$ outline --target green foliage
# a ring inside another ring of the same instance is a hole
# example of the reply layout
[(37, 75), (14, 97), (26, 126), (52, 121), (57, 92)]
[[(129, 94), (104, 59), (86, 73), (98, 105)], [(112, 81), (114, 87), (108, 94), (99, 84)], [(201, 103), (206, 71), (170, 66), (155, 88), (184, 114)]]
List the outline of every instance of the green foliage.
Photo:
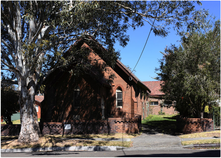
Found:
[[(118, 41), (122, 47), (127, 45), (129, 38), (127, 31), (129, 27), (137, 28), (142, 26), (146, 23), (152, 25), (152, 22), (155, 18), (154, 29), (155, 35), (166, 36), (172, 24), (179, 34), (182, 32), (182, 27), (187, 26), (187, 28), (197, 24), (191, 19), (197, 19), (201, 13), (207, 11), (194, 11), (194, 2), (184, 1), (133, 1), (72, 1), (48, 1), (44, 2), (38, 1), (34, 2), (30, 1), (20, 1), (16, 2), (10, 1), (5, 1), (1, 3), (1, 27), (2, 38), (1, 46), (3, 50), (1, 56), (3, 62), (1, 62), (2, 69), (9, 70), (12, 76), (36, 76), (39, 84), (41, 84), (44, 77), (56, 68), (60, 68), (67, 67), (69, 63), (75, 66), (74, 70), (84, 72), (85, 68), (90, 69), (90, 65), (80, 59), (84, 60), (87, 53), (71, 51), (70, 57), (64, 57), (64, 52), (67, 52), (72, 44), (81, 37), (89, 39), (86, 35), (90, 35), (104, 46), (109, 53), (102, 53), (102, 58), (106, 58), (109, 66), (113, 66), (120, 53), (114, 50), (114, 44)], [(22, 58), (15, 58), (18, 56), (22, 56)], [(18, 43), (16, 46), (14, 43)], [(26, 63), (23, 65), (20, 63)], [(14, 25), (16, 23), (19, 25)]]
[[(1, 26), (2, 40), (1, 44), (3, 51), (2, 58), (5, 63), (1, 67), (7, 67), (14, 70), (9, 70), (17, 74), (22, 72), (16, 71), (15, 70), (16, 61), (14, 57), (17, 56), (19, 51), (23, 52), (26, 68), (25, 72), (38, 73), (37, 75), (41, 75), (41, 72), (35, 72), (37, 67), (41, 69), (42, 64), (44, 64), (43, 72), (46, 73), (55, 67), (59, 67), (61, 66), (60, 62), (67, 63), (66, 59), (62, 57), (62, 54), (67, 51), (76, 40), (83, 35), (91, 35), (107, 49), (109, 54), (105, 55), (111, 60), (116, 58), (116, 53), (113, 47), (117, 40), (122, 47), (126, 46), (129, 40), (129, 36), (126, 33), (129, 27), (133, 27), (135, 29), (142, 26), (146, 23), (152, 25), (153, 18), (156, 20), (154, 26), (153, 25), (155, 35), (166, 36), (172, 24), (179, 34), (182, 32), (182, 27), (187, 26), (187, 28), (192, 28), (189, 26), (197, 26), (193, 19), (197, 19), (201, 14), (206, 15), (207, 11), (195, 11), (194, 2), (186, 1), (116, 1), (47, 1), (43, 2), (39, 1), (20, 1), (16, 2), (8, 1), (3, 1), (1, 4), (1, 16), (2, 14)], [(15, 41), (19, 42), (19, 45), (14, 45)], [(16, 22), (18, 25), (14, 25)], [(21, 46), (20, 48), (15, 48)]]
[(197, 30), (189, 33), (188, 32), (187, 36), (182, 38), (182, 45), (178, 47), (172, 45), (171, 48), (165, 48), (164, 58), (161, 60), (161, 64), (158, 75), (158, 79), (165, 81), (165, 82), (162, 86), (162, 90), (165, 94), (165, 100), (172, 100), (176, 101), (176, 110), (180, 112), (181, 115), (188, 117), (200, 117), (200, 113), (204, 111), (205, 106), (211, 102), (219, 98), (220, 90), (220, 22), (216, 21), (212, 29), (209, 25), (210, 30), (204, 33), (203, 34), (201, 30), (197, 32)]
[(165, 112), (159, 111), (158, 114), (161, 115), (165, 115)]
[(220, 107), (218, 106), (212, 106), (211, 114), (212, 112), (213, 114), (213, 116), (215, 123), (216, 126), (220, 126)]
[(153, 118), (153, 115), (148, 115), (148, 117), (147, 117), (143, 120), (142, 121), (143, 125), (144, 124), (149, 120)]
[(12, 124), (11, 120), (11, 116), (12, 114), (17, 112), (20, 108), (19, 104), (18, 103), (18, 99), (19, 99), (18, 95), (12, 87), (8, 86), (2, 86), (1, 91), (1, 116), (3, 116), (4, 121), (8, 124)]

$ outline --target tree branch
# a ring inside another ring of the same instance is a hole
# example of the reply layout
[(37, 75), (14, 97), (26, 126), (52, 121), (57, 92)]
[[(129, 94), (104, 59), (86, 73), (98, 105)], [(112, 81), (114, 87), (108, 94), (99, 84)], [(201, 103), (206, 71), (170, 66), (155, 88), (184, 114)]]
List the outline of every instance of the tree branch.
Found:
[[(29, 42), (29, 44), (30, 44), (35, 41), (40, 33), (42, 28), (43, 28), (43, 24), (42, 21), (39, 25), (37, 30), (35, 34), (31, 39)], [(30, 28), (30, 30), (31, 30), (31, 29)]]
[(12, 47), (7, 44), (5, 40), (1, 39), (1, 40), (4, 44), (7, 48), (8, 46), (8, 49), (14, 49)]
[[(18, 84), (18, 81), (10, 80), (1, 80), (1, 83), (6, 84)], [(9, 71), (10, 71), (10, 70), (9, 69)]]
[(19, 75), (21, 75), (18, 69), (16, 68), (12, 65), (7, 64), (5, 61), (1, 59), (1, 62), (9, 68), (9, 70), (10, 70), (14, 72)]

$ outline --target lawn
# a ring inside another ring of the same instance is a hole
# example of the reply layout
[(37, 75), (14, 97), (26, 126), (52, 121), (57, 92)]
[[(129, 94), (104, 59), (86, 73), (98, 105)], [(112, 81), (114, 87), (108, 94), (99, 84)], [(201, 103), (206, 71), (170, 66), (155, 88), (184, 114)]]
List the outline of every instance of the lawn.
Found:
[(198, 144), (220, 144), (220, 139), (207, 139), (203, 140), (196, 140), (186, 141), (182, 141), (181, 144), (185, 146), (185, 145)]
[(26, 144), (18, 142), (18, 140), (16, 139), (12, 140), (4, 141), (1, 142), (1, 149), (7, 149), (26, 148), (30, 148), (43, 147), (41, 148), (48, 147), (59, 147), (78, 146), (117, 146), (128, 147), (132, 146), (132, 142), (130, 141), (108, 141), (99, 141), (93, 140), (75, 139), (63, 139), (56, 137), (51, 136), (49, 137), (41, 137), (38, 142), (28, 143)]
[(199, 133), (185, 134), (178, 136), (181, 138), (193, 138), (208, 137), (220, 137), (220, 133), (221, 135), (220, 130), (216, 130), (218, 131), (203, 132)]
[(144, 125), (148, 125), (148, 127), (149, 127), (156, 130), (158, 132), (164, 133), (167, 134), (174, 134), (172, 135), (176, 134), (176, 115), (149, 115), (148, 117), (143, 120), (142, 119), (142, 124)]

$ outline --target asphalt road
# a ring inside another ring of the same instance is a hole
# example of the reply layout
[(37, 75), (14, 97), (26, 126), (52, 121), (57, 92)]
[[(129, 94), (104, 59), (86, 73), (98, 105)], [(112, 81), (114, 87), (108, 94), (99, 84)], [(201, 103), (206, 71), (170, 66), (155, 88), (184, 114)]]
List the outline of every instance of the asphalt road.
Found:
[(119, 151), (102, 151), (94, 152), (96, 151), (91, 152), (85, 151), (87, 152), (72, 151), (74, 152), (69, 151), (65, 152), (59, 151), (47, 152), (43, 152), (23, 153), (1, 153), (1, 157), (220, 157), (220, 150), (156, 150), (128, 151), (121, 150)]

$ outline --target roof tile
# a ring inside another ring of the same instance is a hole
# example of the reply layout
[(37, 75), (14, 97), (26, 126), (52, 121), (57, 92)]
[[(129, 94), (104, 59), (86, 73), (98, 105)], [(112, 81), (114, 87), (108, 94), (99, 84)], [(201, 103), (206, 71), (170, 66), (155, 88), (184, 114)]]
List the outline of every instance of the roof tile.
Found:
[(145, 84), (151, 91), (150, 95), (165, 95), (161, 90), (161, 84), (165, 82), (163, 81), (144, 81), (143, 84)]
[(41, 96), (35, 95), (35, 101), (39, 102), (40, 103), (44, 100), (44, 96)]

